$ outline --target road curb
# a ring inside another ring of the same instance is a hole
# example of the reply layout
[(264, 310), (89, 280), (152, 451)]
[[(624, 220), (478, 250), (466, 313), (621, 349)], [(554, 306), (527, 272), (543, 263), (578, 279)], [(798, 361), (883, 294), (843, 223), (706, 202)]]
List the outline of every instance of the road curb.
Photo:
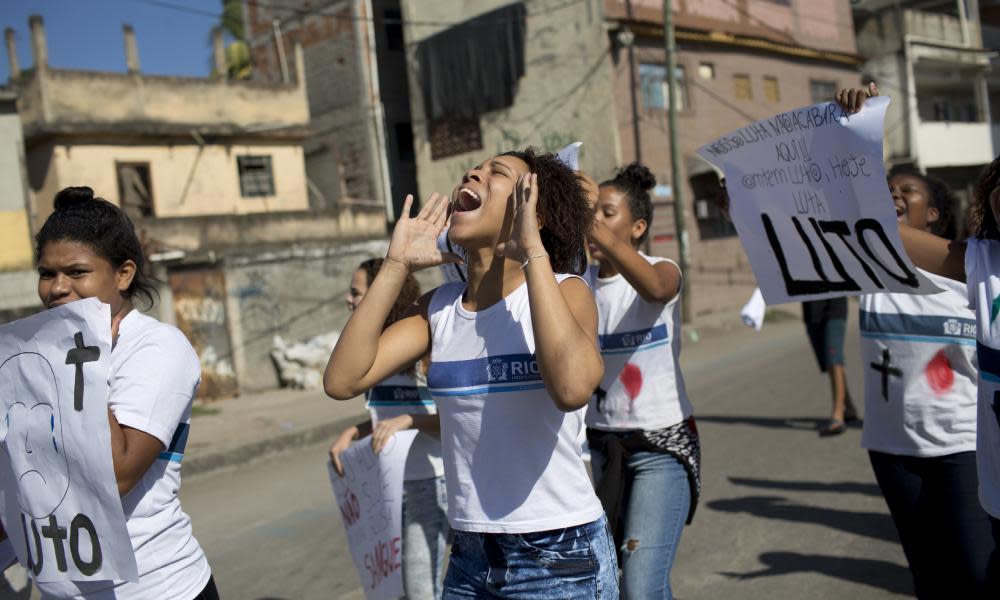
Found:
[(183, 464), (185, 476), (200, 475), (228, 467), (243, 465), (263, 456), (270, 455), (324, 441), (330, 441), (348, 426), (359, 421), (358, 417), (350, 417), (282, 433), (230, 448), (186, 457)]

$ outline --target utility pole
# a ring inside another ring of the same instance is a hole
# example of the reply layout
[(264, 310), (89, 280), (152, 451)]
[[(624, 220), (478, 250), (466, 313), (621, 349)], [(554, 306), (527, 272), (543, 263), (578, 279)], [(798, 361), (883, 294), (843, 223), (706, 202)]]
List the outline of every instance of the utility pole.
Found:
[(679, 266), (684, 279), (681, 291), (682, 322), (691, 322), (691, 298), (689, 245), (686, 228), (683, 192), (683, 183), (680, 178), (680, 154), (677, 119), (677, 106), (676, 47), (671, 0), (664, 0), (663, 11), (664, 38), (667, 63), (668, 94), (669, 106), (668, 117), (670, 141), (671, 167), (671, 188), (674, 206), (674, 215), (679, 254)]
[[(631, 95), (630, 94), (634, 149), (634, 161), (642, 164), (642, 152), (638, 98), (634, 44), (634, 34), (626, 27), (624, 36), (619, 34), (618, 42), (627, 41), (626, 45)], [(625, 0), (626, 18), (630, 25), (633, 19), (633, 13), (631, 0)]]

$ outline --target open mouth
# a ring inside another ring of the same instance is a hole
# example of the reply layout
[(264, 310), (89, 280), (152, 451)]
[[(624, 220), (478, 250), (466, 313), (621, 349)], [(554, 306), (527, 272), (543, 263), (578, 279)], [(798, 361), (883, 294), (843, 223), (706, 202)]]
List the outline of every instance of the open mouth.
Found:
[(901, 217), (905, 214), (906, 210), (905, 206), (901, 204), (895, 204), (895, 209), (897, 218)]
[(457, 213), (473, 211), (477, 209), (481, 206), (482, 202), (479, 196), (469, 188), (464, 187), (459, 190), (456, 198), (453, 203), (453, 212)]

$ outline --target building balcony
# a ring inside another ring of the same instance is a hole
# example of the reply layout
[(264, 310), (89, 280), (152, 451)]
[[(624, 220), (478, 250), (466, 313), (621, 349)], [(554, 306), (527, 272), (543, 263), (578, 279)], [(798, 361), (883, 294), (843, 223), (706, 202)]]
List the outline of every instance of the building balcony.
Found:
[(991, 162), (994, 157), (995, 141), (1000, 133), (1000, 129), (985, 122), (953, 122), (949, 121), (935, 122), (920, 121), (916, 129), (917, 146), (921, 167), (928, 168), (974, 166)]
[(967, 20), (963, 22), (961, 19), (945, 14), (908, 9), (903, 11), (903, 25), (904, 33), (924, 41), (940, 42), (946, 45), (978, 48), (982, 46), (981, 36), (978, 24)]

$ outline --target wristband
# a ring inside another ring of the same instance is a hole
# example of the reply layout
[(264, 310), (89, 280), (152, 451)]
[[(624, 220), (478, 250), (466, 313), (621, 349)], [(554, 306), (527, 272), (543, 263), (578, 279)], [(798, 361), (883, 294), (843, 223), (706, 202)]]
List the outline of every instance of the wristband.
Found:
[(539, 254), (528, 256), (525, 260), (520, 266), (523, 271), (526, 267), (532, 259), (542, 258), (546, 258), (550, 255), (544, 252)]

